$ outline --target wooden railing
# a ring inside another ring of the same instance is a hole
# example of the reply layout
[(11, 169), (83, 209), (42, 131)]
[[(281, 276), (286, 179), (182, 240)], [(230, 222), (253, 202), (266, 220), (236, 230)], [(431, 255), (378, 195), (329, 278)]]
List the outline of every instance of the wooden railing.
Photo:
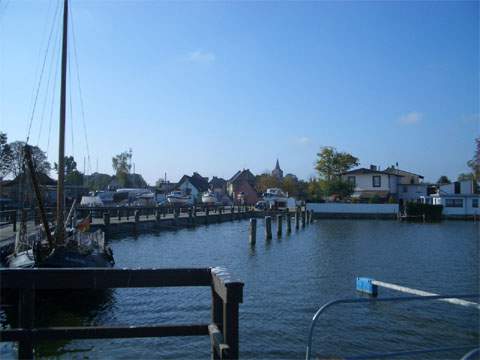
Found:
[[(212, 359), (237, 359), (239, 355), (239, 305), (243, 300), (243, 283), (231, 278), (230, 274), (223, 268), (161, 269), (122, 269), (84, 268), (82, 269), (0, 269), (0, 279), (1, 289), (14, 289), (19, 291), (18, 313), (19, 317), (19, 328), (0, 330), (0, 342), (18, 342), (18, 358), (23, 359), (32, 359), (34, 354), (34, 344), (40, 341), (67, 339), (141, 338), (146, 337), (187, 336), (210, 335)], [(77, 290), (121, 288), (166, 287), (186, 287), (188, 286), (199, 286), (210, 287), (212, 296), (211, 322), (207, 324), (136, 326), (51, 327), (45, 328), (35, 327), (35, 290)]]

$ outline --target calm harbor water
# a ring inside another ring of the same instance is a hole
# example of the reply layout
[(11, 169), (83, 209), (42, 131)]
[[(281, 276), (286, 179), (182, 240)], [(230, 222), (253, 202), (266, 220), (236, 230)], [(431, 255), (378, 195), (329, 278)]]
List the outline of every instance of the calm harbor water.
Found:
[[(240, 349), (242, 358), (271, 359), (304, 358), (310, 319), (318, 307), (330, 300), (360, 296), (355, 291), (355, 276), (365, 276), (437, 293), (476, 293), (479, 289), (479, 226), (472, 222), (451, 221), (434, 224), (416, 224), (393, 221), (363, 220), (319, 220), (305, 228), (266, 243), (263, 236), (263, 223), (259, 221), (256, 247), (251, 247), (248, 242), (248, 221), (242, 221), (204, 226), (190, 229), (118, 238), (111, 241), (117, 267), (192, 267), (225, 266), (245, 283), (244, 302), (240, 308)], [(356, 355), (365, 353), (440, 346), (475, 345), (479, 340), (479, 310), (437, 302), (426, 304), (384, 304), (355, 306), (344, 305), (331, 309), (318, 324), (312, 352), (317, 356), (340, 355)], [(183, 288), (179, 289), (116, 289), (94, 305), (73, 308), (66, 299), (63, 306), (53, 308), (47, 303), (41, 311), (44, 325), (89, 325), (191, 323), (209, 322), (210, 292), (208, 288)], [(183, 338), (78, 341), (45, 344), (38, 349), (43, 357), (76, 358), (186, 358), (193, 359), (210, 357), (209, 337), (187, 337)], [(11, 345), (1, 344), (0, 358), (13, 358), (17, 353)], [(461, 358), (462, 351), (442, 355), (436, 354), (428, 358)], [(8, 326), (9, 318), (4, 312), (0, 312), (2, 326)], [(381, 290), (381, 295), (400, 295)]]

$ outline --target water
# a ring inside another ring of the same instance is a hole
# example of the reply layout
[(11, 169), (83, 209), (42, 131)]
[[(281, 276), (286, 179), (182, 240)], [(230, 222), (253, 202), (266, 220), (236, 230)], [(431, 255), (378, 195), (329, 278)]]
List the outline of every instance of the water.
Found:
[[(355, 277), (363, 276), (438, 293), (473, 293), (479, 291), (479, 254), (478, 223), (454, 221), (432, 224), (416, 224), (393, 221), (365, 220), (319, 220), (304, 229), (268, 242), (264, 241), (262, 220), (258, 222), (257, 245), (252, 248), (248, 242), (248, 221), (239, 221), (168, 232), (115, 239), (111, 241), (117, 267), (195, 267), (224, 266), (245, 282), (244, 302), (240, 307), (240, 349), (242, 358), (271, 359), (304, 358), (308, 329), (312, 316), (319, 306), (330, 300), (359, 296), (355, 291)], [(458, 306), (437, 302), (426, 304), (384, 304), (355, 306), (345, 305), (330, 309), (318, 324), (313, 347), (314, 355), (349, 355), (437, 346), (476, 345), (479, 340), (479, 311)], [(98, 305), (75, 310), (65, 306), (54, 310), (46, 304), (42, 311), (45, 325), (92, 325), (205, 323), (210, 321), (210, 290), (206, 288), (158, 289), (116, 289)], [(38, 349), (44, 357), (77, 358), (183, 358), (196, 359), (210, 357), (209, 337), (185, 337), (179, 338), (78, 341), (44, 344)], [(17, 354), (11, 345), (1, 344), (0, 355), (1, 359), (13, 357)], [(436, 354), (429, 358), (461, 358), (462, 351), (442, 355)], [(6, 327), (10, 319), (0, 312), (0, 319)], [(380, 296), (400, 295), (380, 289)]]

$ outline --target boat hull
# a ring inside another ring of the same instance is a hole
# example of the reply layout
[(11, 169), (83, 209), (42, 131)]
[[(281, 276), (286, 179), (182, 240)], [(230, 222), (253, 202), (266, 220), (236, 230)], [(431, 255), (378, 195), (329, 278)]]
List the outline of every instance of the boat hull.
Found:
[(179, 205), (183, 205), (188, 204), (189, 200), (189, 198), (172, 196), (167, 196), (167, 201), (171, 204)]
[(18, 254), (13, 254), (7, 258), (7, 262), (9, 267), (12, 268), (31, 268), (35, 266), (35, 262), (34, 255), (32, 250), (28, 250), (17, 253)]
[(212, 195), (207, 195), (209, 196), (202, 196), (202, 203), (207, 204), (216, 204), (217, 202), (217, 201), (216, 197)]
[(64, 247), (57, 247), (44, 259), (38, 262), (38, 267), (49, 268), (78, 268), (101, 267), (106, 268), (113, 267), (114, 263), (113, 258), (111, 255), (98, 251), (94, 251), (89, 254), (82, 254), (76, 251), (71, 251)]

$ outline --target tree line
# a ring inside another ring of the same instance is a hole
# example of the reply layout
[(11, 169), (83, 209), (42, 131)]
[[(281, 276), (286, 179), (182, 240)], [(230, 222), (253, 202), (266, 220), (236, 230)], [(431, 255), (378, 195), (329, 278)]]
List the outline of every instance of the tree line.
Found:
[[(115, 173), (113, 176), (106, 174), (94, 173), (90, 175), (86, 175), (79, 170), (76, 162), (73, 156), (65, 156), (65, 184), (70, 185), (85, 186), (92, 190), (104, 190), (114, 179), (119, 187), (144, 187), (148, 185), (139, 174), (131, 174), (131, 168), (132, 150), (130, 149), (112, 157), (112, 167)], [(8, 177), (15, 178), (25, 172), (24, 152), (25, 142), (21, 141), (8, 142), (8, 137), (6, 133), (0, 132), (0, 180)], [(58, 173), (58, 166), (55, 161), (52, 166), (47, 157), (46, 152), (37, 146), (31, 146), (32, 152), (32, 159), (37, 173), (49, 175), (52, 170)]]

